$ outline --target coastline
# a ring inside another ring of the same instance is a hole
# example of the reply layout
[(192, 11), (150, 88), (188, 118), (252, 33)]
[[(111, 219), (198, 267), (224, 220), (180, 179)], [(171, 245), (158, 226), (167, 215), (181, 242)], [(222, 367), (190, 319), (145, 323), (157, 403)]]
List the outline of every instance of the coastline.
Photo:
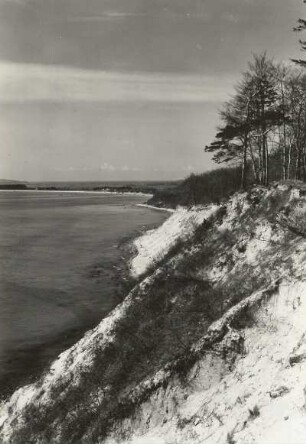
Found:
[[(0, 404), (0, 442), (51, 442), (78, 442), (84, 436), (94, 442), (144, 442), (152, 436), (166, 438), (159, 444), (175, 440), (179, 443), (187, 443), (196, 426), (198, 435), (215, 443), (228, 442), (229, 431), (235, 429), (241, 444), (255, 436), (268, 436), (283, 425), (285, 417), (292, 417), (289, 433), (301, 424), (306, 431), (303, 416), (305, 384), (300, 378), (304, 345), (301, 340), (304, 334), (305, 305), (302, 298), (306, 293), (304, 278), (305, 242), (297, 236), (294, 242), (285, 227), (277, 226), (274, 219), (286, 202), (290, 203), (290, 212), (299, 213), (294, 190), (283, 190), (280, 198), (279, 189), (272, 188), (263, 192), (260, 187), (251, 194), (237, 192), (226, 204), (179, 208), (156, 229), (146, 231), (132, 243), (134, 257), (131, 266), (133, 280), (128, 279), (121, 294), (123, 299), (95, 328), (88, 330), (80, 340), (60, 354), (34, 383), (20, 387), (10, 398)], [(209, 421), (214, 410), (221, 414), (221, 420)], [(286, 273), (293, 254), (294, 263), (292, 276)], [(237, 296), (237, 282), (240, 277), (245, 282)], [(263, 435), (257, 433), (260, 418), (263, 418)], [(285, 255), (286, 261), (279, 267), (279, 255)], [(234, 263), (228, 240), (233, 240)], [(123, 258), (123, 270), (128, 272), (128, 261)], [(66, 432), (68, 427), (74, 433), (71, 440)], [(119, 278), (123, 277), (122, 270), (116, 267)], [(206, 401), (202, 412), (203, 399), (209, 400), (208, 409)], [(202, 420), (195, 424), (200, 413)], [(287, 335), (294, 332), (289, 342)], [(78, 427), (85, 423), (85, 429)], [(278, 206), (273, 205), (278, 198)]]
[(174, 209), (160, 207), (152, 206), (154, 205), (144, 204), (137, 204), (137, 206), (146, 208), (158, 211), (165, 211), (173, 214), (174, 213), (177, 211)]
[(0, 192), (22, 192), (45, 193), (68, 193), (91, 194), (98, 195), (96, 194), (109, 195), (118, 195), (137, 196), (141, 197), (141, 196), (150, 198), (154, 195), (149, 193), (135, 192), (129, 192), (109, 191), (105, 191), (83, 190), (51, 190), (45, 189), (47, 190), (39, 189), (40, 190), (34, 189), (0, 189)]
[[(16, 417), (21, 418), (20, 412), (39, 402), (39, 408), (43, 411), (51, 407), (54, 403), (53, 392), (56, 387), (73, 379), (78, 385), (84, 371), (95, 371), (93, 364), (97, 349), (102, 355), (114, 337), (118, 323), (123, 322), (135, 301), (134, 295), (140, 291), (145, 293), (145, 287), (152, 281), (149, 275), (143, 281), (143, 272), (147, 271), (149, 267), (158, 263), (176, 243), (179, 238), (187, 239), (198, 225), (205, 219), (210, 217), (216, 208), (203, 208), (171, 210), (172, 215), (154, 229), (146, 229), (141, 236), (139, 232), (117, 247), (122, 251), (122, 262), (114, 267), (120, 288), (118, 292), (118, 304), (94, 327), (88, 329), (81, 338), (65, 349), (48, 365), (40, 375), (16, 389), (12, 394), (2, 400), (0, 411), (0, 421), (1, 437), (7, 439), (13, 430), (17, 430), (21, 423)], [(11, 426), (15, 418), (16, 424)]]
[[(83, 328), (73, 327), (65, 333), (65, 337), (58, 336), (50, 341), (46, 347), (64, 343), (65, 345), (59, 355), (74, 345), (88, 332), (109, 316), (116, 306), (121, 304), (131, 290), (137, 283), (137, 279), (132, 275), (130, 265), (133, 258), (137, 253), (135, 246), (136, 240), (151, 231), (156, 229), (164, 223), (164, 219), (161, 223), (153, 224), (153, 226), (141, 227), (135, 230), (129, 235), (125, 235), (116, 242), (115, 247), (120, 253), (120, 257), (117, 262), (111, 265), (110, 272), (112, 279), (115, 284), (114, 297), (116, 301), (116, 305), (96, 323), (92, 324), (91, 321)], [(152, 196), (144, 193), (99, 191), (75, 190), (70, 191), (68, 190), (0, 190), (1, 191), (27, 191), (33, 193), (47, 193), (60, 194), (62, 193), (66, 195), (70, 193), (75, 194), (95, 195), (96, 194), (103, 195), (107, 194), (114, 195), (136, 196), (143, 197)], [(0, 402), (8, 398), (21, 387), (35, 382), (41, 377), (43, 373), (48, 367), (49, 363), (43, 362), (37, 372), (34, 368), (32, 375), (26, 375), (21, 377), (17, 384), (13, 389), (9, 388), (7, 392), (0, 393)], [(46, 344), (32, 347), (36, 350), (43, 350)], [(131, 206), (138, 206), (138, 204), (131, 204)], [(147, 209), (154, 209), (149, 205)], [(56, 360), (58, 356), (51, 360)], [(165, 219), (168, 217), (165, 214)]]
[[(78, 345), (83, 342), (86, 338), (106, 324), (113, 321), (117, 312), (120, 316), (122, 311), (122, 306), (129, 305), (129, 297), (130, 293), (137, 284), (141, 285), (142, 277), (141, 273), (134, 274), (132, 264), (134, 259), (143, 254), (137, 248), (138, 242), (145, 237), (150, 236), (152, 232), (159, 232), (162, 228), (168, 217), (166, 217), (164, 221), (150, 228), (136, 230), (132, 235), (124, 237), (119, 241), (116, 247), (120, 252), (120, 258), (118, 262), (112, 265), (112, 271), (113, 279), (116, 283), (115, 297), (117, 301), (116, 305), (94, 325), (90, 323), (82, 328), (73, 328), (67, 332), (65, 336), (60, 335), (49, 343), (61, 343), (66, 344), (62, 351), (54, 358), (50, 361), (42, 363), (38, 369), (34, 369), (31, 376), (26, 375), (18, 381), (16, 387), (0, 394), (0, 407), (5, 406), (3, 405), (15, 396), (27, 390), (28, 387), (34, 388), (44, 376), (45, 374), (49, 374), (51, 368), (61, 361), (61, 358), (71, 351), (78, 348)], [(170, 217), (177, 210), (155, 207), (144, 204), (135, 204), (138, 206), (152, 210), (168, 212)], [(71, 191), (75, 193), (133, 195), (141, 195), (139, 193), (101, 192), (89, 191)], [(44, 190), (22, 190), (22, 191), (43, 192)], [(45, 190), (51, 193), (58, 193), (59, 190)], [(43, 349), (46, 344), (37, 346), (37, 350)], [(70, 193), (70, 191), (65, 190), (59, 192)], [(19, 191), (21, 190), (2, 190), (5, 191)]]

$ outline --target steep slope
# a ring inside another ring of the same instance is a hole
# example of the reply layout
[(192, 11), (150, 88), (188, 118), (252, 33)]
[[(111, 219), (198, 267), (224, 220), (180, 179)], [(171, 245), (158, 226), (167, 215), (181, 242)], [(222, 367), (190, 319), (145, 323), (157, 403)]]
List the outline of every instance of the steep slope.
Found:
[(124, 437), (133, 443), (205, 443), (289, 443), (305, 443), (306, 433), (305, 391), (306, 349), (305, 345), (306, 293), (306, 282), (292, 283), (281, 286), (270, 294), (260, 293), (247, 301), (247, 309), (256, 307), (243, 330), (232, 327), (244, 311), (246, 304), (240, 304), (228, 315), (209, 329), (209, 334), (219, 332), (220, 327), (226, 326), (227, 333), (207, 347), (200, 349), (203, 355), (192, 368), (183, 383), (176, 377), (170, 378), (166, 388), (160, 387), (144, 402), (139, 406), (136, 415), (116, 425), (113, 429), (108, 443), (116, 442)]
[[(222, 206), (194, 209), (196, 217), (183, 216), (184, 222), (178, 224), (178, 213), (174, 213), (157, 232), (152, 232), (135, 245), (140, 255), (132, 263), (133, 275), (141, 275), (140, 281), (123, 302), (98, 326), (58, 359), (37, 383), (20, 389), (0, 409), (0, 439), (4, 442), (20, 443), (59, 442), (106, 442), (129, 441), (141, 443), (186, 442), (232, 443), (265, 442), (306, 442), (303, 371), (306, 364), (306, 271), (305, 267), (306, 243), (306, 203), (296, 190), (282, 185), (268, 189), (258, 188), (248, 193), (237, 194)], [(177, 228), (176, 235), (171, 237), (171, 224)], [(153, 253), (148, 261), (148, 251)]]
[(164, 224), (158, 228), (149, 231), (134, 241), (134, 246), (137, 252), (130, 265), (132, 275), (136, 277), (145, 273), (149, 268), (153, 270), (177, 242), (183, 242), (191, 238), (194, 232), (203, 221), (209, 219), (218, 209), (218, 205), (211, 205), (207, 207), (195, 207), (188, 210), (182, 207), (176, 210), (173, 216), (166, 220)]

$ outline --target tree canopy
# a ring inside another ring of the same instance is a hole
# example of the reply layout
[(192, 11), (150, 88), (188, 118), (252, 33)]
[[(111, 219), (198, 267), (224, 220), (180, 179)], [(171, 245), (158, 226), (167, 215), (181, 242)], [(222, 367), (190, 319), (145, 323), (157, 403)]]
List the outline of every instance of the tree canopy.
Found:
[[(299, 18), (298, 21), (297, 25), (294, 29), (295, 32), (302, 32), (306, 30), (306, 19)], [(301, 66), (306, 67), (306, 60), (302, 59), (293, 59), (294, 62)], [(299, 42), (301, 46), (302, 51), (306, 51), (306, 40), (300, 39)], [(302, 0), (304, 1), (305, 4), (306, 2), (306, 0)]]
[(267, 185), (272, 177), (270, 171), (272, 167), (274, 179), (287, 179), (292, 178), (306, 180), (306, 151), (305, 147), (306, 135), (306, 74), (302, 71), (284, 66), (269, 58), (266, 53), (254, 55), (236, 88), (235, 93), (231, 100), (225, 103), (220, 113), (221, 122), (213, 142), (204, 148), (208, 152), (213, 153), (213, 159), (218, 163), (228, 163), (241, 166), (241, 185), (244, 189), (249, 179), (261, 184)]

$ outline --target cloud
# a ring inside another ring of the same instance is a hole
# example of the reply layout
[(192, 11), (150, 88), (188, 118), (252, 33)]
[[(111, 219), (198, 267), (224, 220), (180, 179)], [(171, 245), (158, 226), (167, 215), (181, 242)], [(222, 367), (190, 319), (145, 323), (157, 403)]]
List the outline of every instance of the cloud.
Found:
[(82, 22), (94, 22), (123, 19), (131, 17), (144, 17), (148, 15), (147, 13), (133, 13), (123, 12), (109, 11), (111, 12), (106, 12), (102, 14), (95, 15), (89, 16), (75, 16), (67, 17), (67, 21), (72, 23), (77, 22), (75, 23)]
[(21, 64), (6, 62), (0, 62), (0, 99), (1, 103), (16, 102), (20, 103), (31, 101), (71, 102), (132, 102), (136, 101), (151, 102), (220, 102), (225, 100), (231, 92), (235, 79), (225, 75), (217, 76), (181, 75), (177, 74), (92, 71), (59, 66), (52, 66), (33, 64)]
[(225, 13), (220, 17), (225, 21), (230, 23), (237, 24), (240, 20), (241, 22), (241, 18), (238, 14), (230, 13)]
[(27, 3), (23, 0), (0, 0), (0, 4), (2, 3), (6, 3), (17, 4), (24, 5)]
[(133, 166), (129, 166), (125, 165), (118, 168), (118, 169), (125, 172), (140, 172), (141, 170), (140, 168)]
[(3, 4), (8, 4), (21, 6), (23, 8), (28, 8), (32, 9), (31, 0), (0, 0), (0, 5)]
[(66, 167), (60, 166), (53, 167), (52, 170), (57, 171), (68, 171), (66, 170), (73, 172), (98, 172), (102, 171), (107, 172), (105, 171), (114, 172), (140, 172), (143, 170), (142, 169), (135, 166), (131, 166), (125, 165), (113, 166), (115, 165), (105, 162), (98, 166), (70, 166)]
[(114, 171), (116, 169), (113, 165), (106, 162), (102, 163), (104, 164), (101, 164), (99, 169), (103, 171), (107, 170), (112, 171)]
[(166, 7), (165, 7), (156, 12), (149, 11), (143, 12), (111, 11), (106, 11), (101, 14), (92, 15), (86, 16), (70, 16), (66, 18), (66, 22), (73, 23), (100, 22), (114, 20), (120, 20), (128, 18), (139, 18), (146, 17), (164, 19), (183, 18), (188, 19), (192, 19), (206, 22), (212, 20), (212, 14), (208, 12), (203, 13), (191, 12), (185, 8), (180, 12), (172, 10)]

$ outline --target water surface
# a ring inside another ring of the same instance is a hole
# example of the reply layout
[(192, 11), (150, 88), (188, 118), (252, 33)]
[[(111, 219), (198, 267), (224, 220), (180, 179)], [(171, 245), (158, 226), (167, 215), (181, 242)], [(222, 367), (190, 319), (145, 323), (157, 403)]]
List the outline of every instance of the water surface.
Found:
[(60, 352), (80, 337), (85, 330), (97, 324), (117, 303), (116, 290), (115, 267), (121, 259), (122, 251), (118, 246), (124, 240), (142, 230), (158, 225), (167, 217), (166, 213), (136, 206), (146, 200), (144, 196), (110, 195), (92, 193), (16, 191), (0, 193), (0, 194), (0, 377), (0, 394), (4, 395), (21, 384), (36, 377), (39, 371)]

